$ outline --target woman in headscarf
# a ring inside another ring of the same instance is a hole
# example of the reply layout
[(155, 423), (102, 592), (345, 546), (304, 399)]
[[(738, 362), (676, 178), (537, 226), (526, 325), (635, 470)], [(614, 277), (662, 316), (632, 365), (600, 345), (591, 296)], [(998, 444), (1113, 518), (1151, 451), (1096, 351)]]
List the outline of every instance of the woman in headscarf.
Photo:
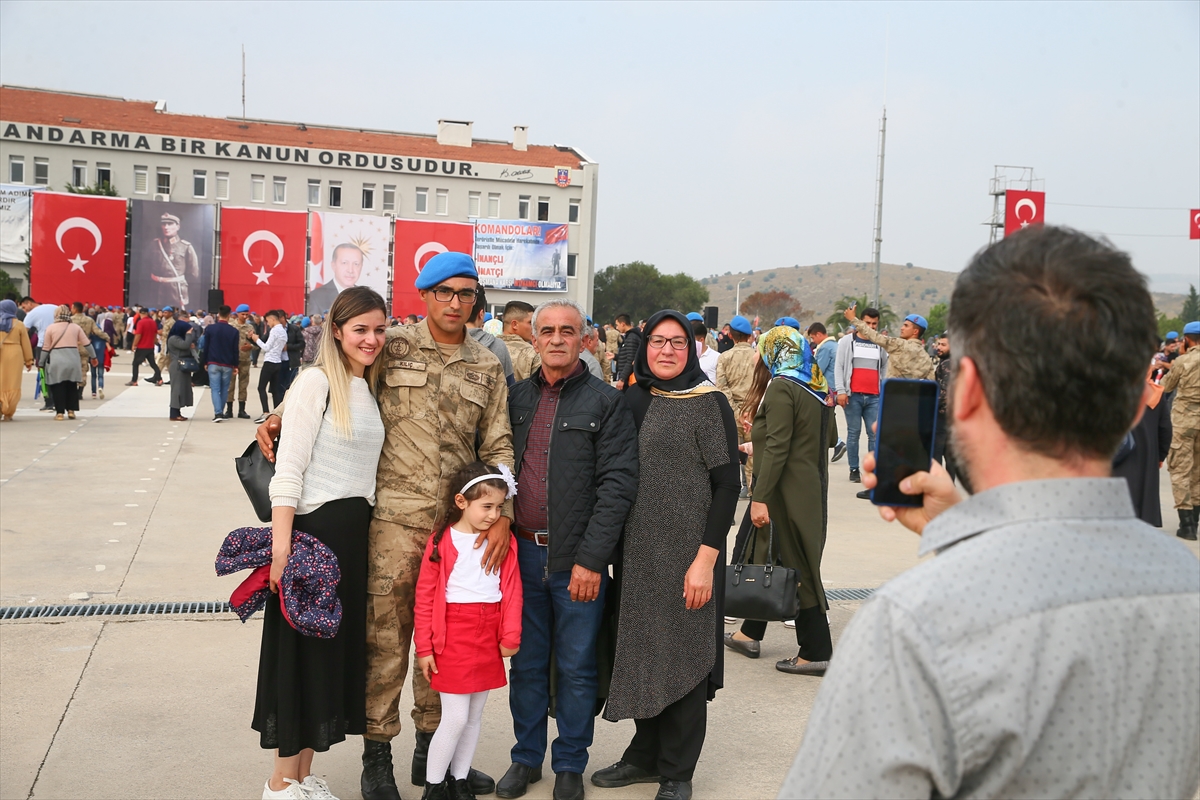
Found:
[(181, 310), (178, 318), (169, 331), (166, 342), (166, 347), (169, 358), (169, 368), (171, 392), (170, 397), (170, 419), (174, 421), (187, 421), (182, 414), (182, 408), (194, 405), (191, 377), (191, 373), (182, 368), (182, 359), (188, 358), (195, 359), (197, 354), (195, 348), (198, 335), (186, 311)]
[(705, 376), (698, 359), (689, 322), (679, 311), (660, 311), (648, 320), (632, 369), (637, 382), (625, 392), (639, 430), (640, 483), (624, 531), (616, 654), (604, 717), (611, 721), (634, 718), (637, 731), (620, 761), (592, 775), (593, 784), (607, 788), (659, 781), (658, 800), (687, 800), (691, 795), (691, 781), (706, 735), (706, 705), (723, 683), (722, 621), (718, 610), (723, 603), (724, 545), (734, 515), (740, 487), (734, 415), (724, 395)]
[[(797, 329), (781, 325), (766, 332), (757, 343), (761, 362), (743, 408), (754, 415), (751, 437), (754, 457), (753, 500), (738, 538), (740, 543), (744, 534), (753, 538), (754, 563), (779, 563), (798, 572), (800, 609), (795, 620), (798, 656), (777, 662), (776, 669), (790, 674), (823, 675), (833, 651), (827, 616), (828, 605), (821, 580), (820, 565), (826, 536), (828, 469), (826, 457), (830, 413), (827, 380), (816, 364), (809, 342)], [(767, 622), (746, 619), (739, 632), (725, 635), (725, 646), (751, 658), (758, 658)], [(774, 528), (774, 552), (767, 553), (771, 524)]]
[(16, 318), (17, 307), (13, 299), (0, 300), (0, 419), (11, 422), (21, 396), (21, 373), (23, 365), (25, 371), (29, 371), (34, 363), (29, 334), (23, 323)]
[(79, 406), (80, 392), (83, 379), (81, 356), (88, 362), (95, 364), (95, 354), (89, 339), (80, 326), (72, 322), (70, 307), (61, 304), (57, 309), (54, 323), (49, 326), (41, 338), (42, 356), (46, 374), (46, 382), (55, 406), (56, 420), (64, 420), (64, 413), (71, 419), (75, 419)]

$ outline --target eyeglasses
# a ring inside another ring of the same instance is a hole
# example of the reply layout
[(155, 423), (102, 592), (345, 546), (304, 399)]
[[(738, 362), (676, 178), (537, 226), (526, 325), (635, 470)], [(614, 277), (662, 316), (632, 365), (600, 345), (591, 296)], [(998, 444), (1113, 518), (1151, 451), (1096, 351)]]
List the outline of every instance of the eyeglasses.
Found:
[(689, 344), (689, 340), (685, 337), (675, 337), (669, 338), (659, 335), (650, 335), (647, 340), (649, 348), (661, 349), (669, 344), (670, 348), (676, 350), (685, 350)]
[(465, 289), (456, 291), (446, 286), (438, 286), (433, 291), (433, 295), (438, 302), (447, 303), (451, 302), (453, 297), (457, 296), (463, 306), (474, 305), (478, 292), (474, 289)]

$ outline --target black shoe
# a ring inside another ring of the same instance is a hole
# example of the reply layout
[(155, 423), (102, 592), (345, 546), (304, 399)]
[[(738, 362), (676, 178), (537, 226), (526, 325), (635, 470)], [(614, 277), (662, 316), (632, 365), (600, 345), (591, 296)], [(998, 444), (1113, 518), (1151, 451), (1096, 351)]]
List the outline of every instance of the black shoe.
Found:
[(846, 444), (842, 441), (838, 441), (834, 448), (834, 453), (831, 459), (831, 462), (837, 462), (844, 456), (847, 450)]
[(856, 497), (860, 499), (871, 499), (871, 490), (863, 490), (856, 493)]
[(1200, 518), (1200, 509), (1193, 508), (1189, 510), (1180, 509), (1179, 514), (1181, 522), (1180, 528), (1177, 534), (1178, 537), (1186, 540), (1196, 541), (1198, 537), (1197, 531)]
[(446, 784), (450, 800), (477, 800), (477, 796), (471, 787), (470, 781), (466, 779), (455, 779), (448, 777)]
[(859, 469), (851, 469), (849, 474), (849, 478), (850, 482), (855, 483), (861, 483), (861, 477)]
[[(240, 419), (251, 419), (251, 416), (246, 412), (245, 408), (246, 404), (239, 401), (239, 408), (237, 416)], [(230, 412), (232, 409), (232, 405), (230, 402)]]
[(513, 762), (505, 774), (496, 785), (495, 790), (497, 797), (509, 800), (523, 796), (528, 789), (528, 785), (540, 781), (542, 777), (542, 767), (531, 767), (519, 763)]
[(652, 783), (661, 781), (661, 777), (646, 771), (622, 760), (620, 760), (610, 766), (595, 772), (591, 777), (591, 782), (601, 788), (617, 788), (639, 783)]
[(724, 633), (724, 645), (728, 648), (745, 656), (752, 659), (756, 659), (760, 657), (761, 647), (761, 643), (757, 641), (746, 641), (735, 639), (732, 633)]
[(420, 800), (447, 800), (451, 797), (450, 786), (452, 779), (448, 779), (436, 784), (423, 783), (424, 789)]
[(569, 772), (556, 773), (553, 800), (584, 800), (585, 795), (582, 774)]
[(655, 797), (655, 800), (689, 800), (692, 796), (692, 790), (691, 781), (673, 781), (669, 780), (660, 782), (660, 787)]
[(426, 772), (429, 745), (434, 734), (430, 732), (415, 731), (416, 742), (411, 765), (411, 783), (415, 786), (426, 786)]
[(401, 800), (394, 776), (390, 742), (379, 742), (364, 738), (363, 763), (363, 770), (360, 781), (360, 789), (364, 800)]
[(776, 670), (789, 674), (815, 676), (822, 676), (826, 673), (829, 663), (828, 661), (808, 662), (801, 662), (798, 656), (794, 658), (782, 660), (776, 663)]
[(476, 795), (489, 795), (496, 791), (496, 782), (488, 775), (476, 769), (471, 768), (466, 779), (470, 786), (471, 791)]

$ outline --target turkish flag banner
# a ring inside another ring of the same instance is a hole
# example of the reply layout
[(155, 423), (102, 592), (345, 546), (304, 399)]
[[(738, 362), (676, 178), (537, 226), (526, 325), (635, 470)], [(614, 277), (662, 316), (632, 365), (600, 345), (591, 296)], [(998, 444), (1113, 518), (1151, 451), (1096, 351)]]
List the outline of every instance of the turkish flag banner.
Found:
[(30, 277), (30, 294), (42, 303), (68, 304), (76, 301), (104, 305), (124, 305), (126, 219), (128, 206), (125, 199), (100, 196), (37, 192), (33, 193)]
[(1007, 190), (1005, 194), (1005, 236), (1032, 225), (1040, 226), (1044, 224), (1045, 193), (1028, 191), (1012, 190)]
[(307, 233), (307, 213), (230, 207), (222, 207), (220, 223), (221, 264), (219, 286), (224, 292), (226, 303), (232, 308), (244, 303), (260, 314), (272, 309), (282, 309), (289, 314), (303, 313)]
[(1190, 212), (1189, 238), (1194, 240), (1196, 239), (1200, 239), (1200, 209), (1191, 209)]
[(414, 284), (421, 270), (429, 259), (442, 252), (459, 252), (474, 256), (474, 225), (467, 223), (433, 222), (399, 219), (395, 221), (393, 260), (393, 315), (399, 317), (410, 314), (425, 315), (426, 309)]

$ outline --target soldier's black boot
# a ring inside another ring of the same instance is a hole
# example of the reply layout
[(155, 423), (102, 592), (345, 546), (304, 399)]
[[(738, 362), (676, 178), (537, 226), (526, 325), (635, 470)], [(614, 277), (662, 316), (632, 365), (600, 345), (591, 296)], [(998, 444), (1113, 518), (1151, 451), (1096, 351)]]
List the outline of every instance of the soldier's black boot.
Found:
[(360, 788), (364, 800), (402, 800), (394, 776), (390, 742), (379, 742), (364, 738), (364, 749), (362, 758), (363, 770), (360, 782)]
[(1179, 526), (1176, 533), (1177, 537), (1186, 539), (1190, 528), (1191, 509), (1177, 509), (1179, 520)]
[(1196, 541), (1198, 537), (1197, 531), (1200, 520), (1200, 509), (1193, 508), (1187, 511), (1189, 517), (1187, 527), (1180, 535), (1182, 539)]
[(232, 415), (233, 401), (228, 401), (225, 408), (223, 416), (226, 419), (231, 419)]
[(426, 771), (429, 745), (434, 734), (430, 732), (423, 732), (419, 730), (415, 732), (416, 740), (411, 767), (411, 781), (414, 786), (424, 787), (428, 785), (426, 781)]
[(246, 402), (239, 402), (239, 410), (237, 415), (239, 419), (251, 419), (251, 417), (246, 411)]

